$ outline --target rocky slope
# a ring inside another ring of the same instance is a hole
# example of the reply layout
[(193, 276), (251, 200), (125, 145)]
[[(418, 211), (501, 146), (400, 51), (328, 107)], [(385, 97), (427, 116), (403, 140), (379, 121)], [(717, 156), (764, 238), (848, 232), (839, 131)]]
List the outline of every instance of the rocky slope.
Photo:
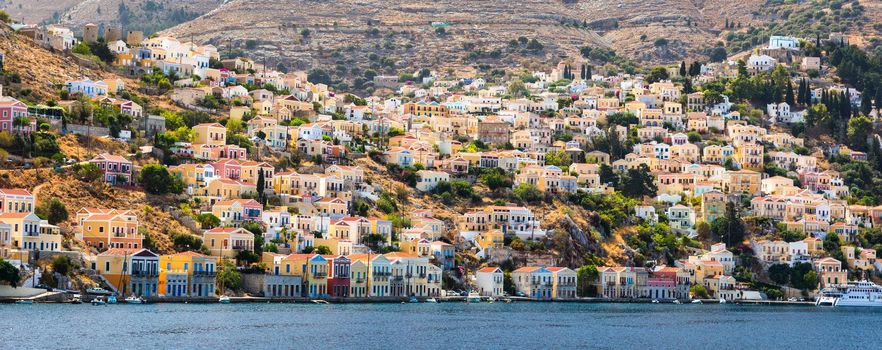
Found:
[(176, 25), (190, 20), (208, 12), (223, 4), (226, 0), (188, 0), (184, 1), (176, 0), (2, 0), (0, 4), (0, 9), (7, 11), (14, 19), (28, 23), (59, 23), (70, 26), (79, 32), (82, 26), (88, 23), (94, 23), (100, 25), (122, 26), (127, 30), (142, 30), (149, 33)]
[[(577, 57), (581, 46), (610, 47), (625, 56), (656, 62), (671, 62), (695, 55), (716, 41), (726, 18), (748, 24), (754, 11), (762, 5), (763, 0), (727, 1), (712, 0), (612, 1), (547, 1), (533, 0), (513, 2), (500, 0), (475, 2), (462, 0), (424, 1), (408, 1), (342, 0), (333, 4), (311, 0), (234, 0), (197, 19), (170, 29), (166, 33), (212, 42), (223, 48), (243, 48), (247, 40), (254, 40), (259, 54), (270, 57), (281, 56), (280, 60), (299, 68), (354, 62), (367, 64), (371, 53), (395, 58), (397, 66), (470, 66), (488, 61), (499, 66), (536, 63), (556, 63), (560, 57)], [(545, 49), (536, 53), (508, 43), (522, 36), (539, 41)], [(447, 22), (446, 34), (439, 34), (430, 22)], [(670, 43), (662, 48), (654, 45), (657, 38), (668, 38)], [(501, 51), (499, 56), (490, 55), (495, 50)]]

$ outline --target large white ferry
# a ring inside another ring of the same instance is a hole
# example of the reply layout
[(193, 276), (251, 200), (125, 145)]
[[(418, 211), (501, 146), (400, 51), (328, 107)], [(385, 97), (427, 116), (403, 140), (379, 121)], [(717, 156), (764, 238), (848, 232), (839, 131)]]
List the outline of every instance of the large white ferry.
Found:
[(882, 286), (880, 286), (868, 281), (851, 282), (846, 286), (839, 288), (829, 288), (822, 291), (815, 305), (824, 306), (847, 307), (882, 307)]

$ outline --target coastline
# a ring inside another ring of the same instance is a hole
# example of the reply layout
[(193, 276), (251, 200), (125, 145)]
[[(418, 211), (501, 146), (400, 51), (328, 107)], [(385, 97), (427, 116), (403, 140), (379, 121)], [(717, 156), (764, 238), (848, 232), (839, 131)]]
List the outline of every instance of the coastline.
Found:
[[(259, 303), (348, 304), (396, 304), (409, 303), (410, 297), (345, 298), (341, 297), (315, 298), (302, 297), (284, 298), (251, 297), (230, 297), (230, 303)], [(522, 297), (507, 297), (513, 303), (585, 303), (608, 304), (653, 304), (653, 299), (605, 298), (548, 299), (538, 299)], [(218, 297), (151, 297), (145, 299), (148, 304), (170, 303), (189, 304), (220, 304)], [(748, 300), (733, 300), (725, 304), (746, 305), (804, 306), (814, 306), (815, 302), (807, 301)], [(0, 299), (0, 304), (10, 304), (20, 300), (32, 300), (36, 303), (70, 303), (56, 296), (57, 297), (28, 299), (12, 298)], [(466, 297), (452, 296), (450, 297), (435, 297), (437, 303), (465, 303)], [(720, 304), (719, 299), (695, 299), (691, 300), (679, 300), (682, 305), (693, 305), (692, 300), (701, 300), (701, 305), (712, 304)], [(658, 304), (674, 304), (674, 300), (660, 300)], [(426, 297), (417, 297), (418, 303), (426, 303)], [(482, 297), (482, 303), (487, 303), (487, 297)], [(497, 299), (495, 303), (504, 303), (501, 299)], [(89, 303), (85, 299), (84, 304)], [(119, 304), (125, 304), (122, 300)]]

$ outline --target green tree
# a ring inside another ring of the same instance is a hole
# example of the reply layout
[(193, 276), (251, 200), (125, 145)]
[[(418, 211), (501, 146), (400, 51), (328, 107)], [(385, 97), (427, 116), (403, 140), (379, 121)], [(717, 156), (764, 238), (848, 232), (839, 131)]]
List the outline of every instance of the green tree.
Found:
[(259, 169), (258, 178), (256, 184), (258, 195), (258, 199), (260, 202), (265, 204), (265, 197), (264, 192), (266, 184), (265, 183), (265, 179), (263, 169)]
[(181, 233), (172, 233), (171, 236), (173, 244), (174, 249), (179, 252), (192, 251), (200, 252), (203, 251), (203, 240), (199, 237), (191, 234)]
[(52, 258), (51, 265), (52, 271), (62, 275), (63, 276), (69, 276), (76, 268), (71, 258), (65, 255), (58, 255)]
[(102, 177), (102, 172), (95, 163), (84, 163), (82, 164), (75, 164), (72, 168), (76, 175), (78, 179), (82, 181), (89, 182), (96, 181)]
[(57, 198), (53, 197), (43, 203), (36, 210), (37, 215), (44, 219), (49, 221), (50, 224), (56, 224), (68, 219), (69, 215), (65, 205)]
[(669, 73), (665, 67), (653, 67), (645, 79), (649, 83), (653, 83), (669, 79)]
[(177, 193), (181, 193), (183, 189), (183, 185), (180, 179), (170, 174), (165, 166), (157, 164), (148, 164), (143, 167), (139, 175), (138, 181), (148, 193), (156, 194)]
[(596, 296), (596, 290), (591, 283), (598, 280), (599, 273), (595, 265), (586, 265), (577, 269), (577, 294), (582, 297), (591, 297)]
[(17, 288), (17, 285), (21, 278), (19, 269), (14, 266), (8, 262), (0, 258), (0, 281), (7, 283), (14, 288)]
[(224, 293), (225, 289), (232, 289), (234, 290), (238, 288), (241, 282), (241, 275), (237, 270), (235, 265), (230, 259), (223, 259), (218, 269), (216, 277), (216, 282), (219, 287), (218, 291), (222, 294)]
[(203, 229), (211, 229), (220, 226), (220, 219), (211, 213), (203, 213), (196, 216), (195, 220), (200, 224)]
[(331, 249), (327, 246), (323, 245), (319, 245), (318, 247), (317, 245), (315, 252), (318, 254), (323, 255), (327, 255), (332, 254), (332, 253)]
[(519, 80), (515, 80), (508, 85), (507, 91), (509, 95), (515, 98), (519, 98), (526, 97), (530, 96), (530, 93), (523, 81)]
[(791, 273), (789, 265), (785, 264), (775, 264), (769, 267), (768, 272), (769, 278), (774, 282), (779, 285), (786, 285), (790, 280)]
[(703, 299), (707, 299), (710, 298), (709, 292), (707, 290), (703, 285), (697, 284), (695, 284), (690, 287), (690, 293), (693, 298)]
[(726, 211), (724, 216), (714, 221), (711, 226), (716, 240), (724, 242), (729, 246), (740, 246), (744, 238), (745, 232), (745, 225), (740, 213), (735, 203), (729, 201), (726, 205)]
[(554, 150), (546, 153), (545, 161), (547, 165), (552, 165), (560, 167), (568, 166), (572, 164), (572, 160), (570, 156), (565, 151), (561, 150)]
[(641, 198), (645, 196), (655, 197), (657, 191), (657, 187), (647, 165), (641, 164), (638, 169), (628, 169), (623, 180), (623, 184), (622, 193), (626, 196), (633, 198)]
[(868, 147), (868, 139), (873, 130), (873, 123), (872, 119), (862, 114), (851, 118), (848, 120), (847, 135), (850, 147), (857, 150), (866, 151)]
[(527, 183), (522, 183), (515, 188), (513, 192), (515, 197), (519, 200), (526, 203), (534, 203), (539, 202), (542, 198), (542, 192), (534, 185)]
[(516, 289), (510, 272), (504, 272), (503, 277), (503, 290), (509, 295), (515, 295), (516, 291)]

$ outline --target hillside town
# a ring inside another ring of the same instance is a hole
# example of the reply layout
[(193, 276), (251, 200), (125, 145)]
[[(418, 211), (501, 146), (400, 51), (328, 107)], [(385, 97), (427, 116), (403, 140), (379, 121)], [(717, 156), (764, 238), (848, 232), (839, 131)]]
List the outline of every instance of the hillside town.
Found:
[[(13, 34), (51, 52), (105, 65), (117, 78), (86, 76), (53, 85), (51, 98), (33, 100), (5, 70), (0, 97), (0, 145), (5, 166), (0, 181), (0, 278), (7, 286), (55, 291), (101, 291), (151, 302), (235, 298), (335, 300), (433, 300), (452, 297), (536, 300), (816, 300), (826, 288), (842, 288), (854, 281), (879, 281), (882, 261), (876, 261), (876, 249), (882, 248), (882, 150), (878, 134), (882, 87), (863, 74), (876, 74), (841, 34), (815, 38), (773, 36), (749, 55), (713, 63), (697, 61), (649, 68), (631, 75), (611, 65), (596, 66), (584, 59), (563, 59), (550, 70), (497, 72), (468, 76), (426, 68), (396, 74), (364, 74), (389, 94), (362, 96), (330, 88), (320, 70), (283, 72), (245, 57), (225, 57), (223, 48), (110, 27), (102, 31), (89, 23), (78, 37), (70, 28), (22, 26)], [(101, 199), (123, 192), (143, 192), (150, 205), (107, 200), (119, 206), (74, 206), (75, 199), (45, 195), (42, 186), (14, 186), (40, 170), (88, 189)], [(74, 139), (76, 153), (63, 153), (58, 144), (63, 138)], [(148, 228), (143, 222), (161, 216), (166, 223)]]

